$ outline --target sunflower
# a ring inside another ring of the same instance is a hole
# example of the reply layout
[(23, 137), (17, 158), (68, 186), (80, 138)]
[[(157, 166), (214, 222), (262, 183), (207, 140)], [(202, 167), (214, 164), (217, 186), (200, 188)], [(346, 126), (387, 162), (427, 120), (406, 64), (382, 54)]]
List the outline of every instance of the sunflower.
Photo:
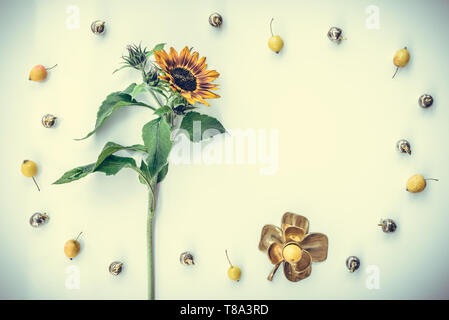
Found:
[(174, 48), (170, 48), (169, 54), (164, 50), (154, 52), (156, 61), (164, 73), (160, 78), (170, 83), (170, 87), (173, 91), (178, 92), (192, 105), (197, 101), (208, 106), (210, 104), (203, 99), (208, 99), (219, 98), (220, 96), (211, 92), (210, 90), (216, 90), (219, 85), (210, 83), (217, 78), (220, 74), (214, 70), (206, 70), (207, 64), (205, 63), (206, 57), (199, 58), (198, 52), (191, 52), (186, 45), (179, 55)]

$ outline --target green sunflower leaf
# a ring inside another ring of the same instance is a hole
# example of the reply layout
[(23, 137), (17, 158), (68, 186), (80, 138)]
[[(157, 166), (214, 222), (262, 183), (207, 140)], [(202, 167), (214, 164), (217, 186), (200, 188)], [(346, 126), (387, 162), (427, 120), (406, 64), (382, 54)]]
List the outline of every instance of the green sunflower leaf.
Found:
[[(145, 162), (142, 160), (140, 168), (140, 170), (145, 176), (146, 177), (147, 181), (143, 178), (142, 175), (139, 175), (139, 181), (143, 184), (147, 185), (147, 182), (148, 181), (151, 181), (151, 178), (149, 174), (148, 168)], [(162, 182), (165, 178), (168, 172), (168, 162), (166, 165), (162, 167), (158, 174), (156, 183), (158, 183)]]
[(102, 161), (100, 165), (96, 167), (94, 163), (87, 165), (75, 168), (71, 170), (66, 172), (62, 177), (52, 184), (63, 184), (72, 182), (80, 179), (86, 176), (91, 173), (96, 172), (102, 172), (108, 175), (114, 175), (118, 173), (121, 169), (126, 168), (130, 168), (137, 169), (136, 164), (134, 159), (125, 157), (121, 157), (110, 155)]
[(203, 135), (207, 130), (209, 134), (207, 138), (209, 138), (217, 134), (226, 132), (226, 130), (220, 122), (215, 118), (197, 112), (191, 111), (186, 114), (183, 119), (181, 123), (180, 128), (186, 131), (189, 139), (193, 142), (197, 142), (203, 140)]
[(145, 92), (149, 89), (148, 85), (146, 83), (142, 83), (135, 86), (130, 94), (132, 99), (133, 99), (139, 94)]
[(156, 177), (164, 166), (167, 164), (167, 160), (172, 146), (172, 142), (170, 138), (171, 132), (170, 127), (164, 117), (160, 117), (145, 124), (142, 130), (142, 138), (147, 149), (148, 156), (147, 158), (148, 170), (151, 177)]
[(132, 93), (134, 89), (137, 85), (136, 83), (133, 83), (130, 85), (124, 90), (121, 92), (129, 95), (131, 95), (131, 93)]
[(91, 173), (95, 165), (95, 163), (94, 163), (87, 165), (78, 167), (64, 173), (63, 176), (53, 183), (54, 184), (63, 184), (72, 182), (80, 179)]
[(163, 106), (157, 109), (154, 113), (155, 115), (160, 116), (167, 113), (171, 112), (172, 110), (169, 106), (165, 105), (167, 106)]
[(155, 108), (144, 103), (136, 101), (130, 94), (133, 92), (136, 85), (134, 82), (133, 84), (123, 91), (115, 92), (110, 94), (102, 103), (97, 113), (97, 118), (95, 128), (89, 133), (84, 137), (80, 139), (74, 139), (77, 140), (83, 140), (89, 137), (95, 133), (114, 112), (119, 109), (123, 107), (130, 106), (143, 106), (155, 110)]
[(102, 172), (106, 174), (108, 176), (117, 174), (121, 169), (126, 168), (130, 168), (137, 169), (137, 167), (134, 159), (133, 158), (114, 156), (116, 155), (111, 155), (105, 159), (99, 166), (92, 171), (93, 172)]
[(123, 146), (113, 142), (109, 142), (107, 143), (106, 143), (102, 151), (98, 157), (96, 164), (95, 162), (94, 170), (98, 168), (103, 162), (106, 158), (115, 153), (121, 150), (128, 150), (135, 151), (146, 152), (146, 147), (143, 145), (141, 145)]
[(157, 183), (158, 183), (162, 182), (165, 178), (168, 172), (168, 170), (169, 164), (167, 163), (166, 165), (162, 167), (159, 173), (158, 172)]
[(141, 176), (143, 175), (139, 175), (139, 181), (143, 184), (147, 185), (147, 182), (148, 180), (149, 182), (151, 178), (148, 171), (148, 168), (145, 162), (143, 160), (141, 161), (140, 170), (147, 180), (146, 182), (146, 180)]

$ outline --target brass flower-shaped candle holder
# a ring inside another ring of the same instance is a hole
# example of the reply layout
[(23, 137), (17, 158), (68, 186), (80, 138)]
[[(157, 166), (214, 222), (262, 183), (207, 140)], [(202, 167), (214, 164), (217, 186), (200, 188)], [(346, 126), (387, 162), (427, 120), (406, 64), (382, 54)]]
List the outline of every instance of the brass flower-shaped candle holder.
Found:
[(297, 214), (286, 212), (282, 218), (281, 229), (273, 225), (265, 225), (262, 230), (259, 245), (259, 249), (268, 255), (269, 261), (275, 266), (269, 275), (267, 280), (271, 281), (279, 266), (284, 262), (284, 273), (287, 279), (293, 282), (297, 282), (310, 276), (312, 262), (320, 262), (326, 260), (328, 249), (328, 239), (326, 235), (319, 233), (308, 233), (309, 226), (309, 222), (307, 218)]

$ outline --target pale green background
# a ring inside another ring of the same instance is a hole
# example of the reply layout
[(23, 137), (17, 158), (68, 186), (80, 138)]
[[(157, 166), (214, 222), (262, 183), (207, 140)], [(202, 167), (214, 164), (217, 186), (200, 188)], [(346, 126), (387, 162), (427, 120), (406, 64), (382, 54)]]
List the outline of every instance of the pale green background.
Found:
[[(92, 129), (98, 106), (108, 93), (125, 88), (131, 81), (139, 81), (139, 74), (128, 70), (112, 75), (127, 44), (141, 42), (149, 46), (163, 42), (180, 49), (185, 45), (194, 46), (221, 75), (218, 81), (222, 98), (201, 109), (217, 117), (230, 129), (279, 129), (279, 171), (274, 176), (260, 176), (259, 165), (172, 166), (160, 192), (156, 224), (156, 298), (165, 299), (337, 299), (448, 298), (448, 195), (449, 82), (448, 1), (146, 1), (1, 1), (0, 19), (1, 51), (0, 135), (2, 140), (0, 204), (0, 298), (7, 299), (142, 299), (146, 298), (146, 258), (145, 235), (146, 193), (133, 172), (125, 170), (113, 178), (98, 174), (69, 185), (54, 186), (50, 184), (69, 168), (92, 162), (106, 141), (128, 144), (140, 143), (140, 127), (153, 117), (150, 109), (132, 108), (118, 112), (97, 135), (83, 142), (73, 141)], [(330, 243), (328, 261), (314, 265), (311, 277), (300, 283), (289, 283), (280, 271), (271, 283), (265, 279), (272, 267), (265, 256), (256, 249), (263, 224), (280, 224), (281, 215), (287, 210), (308, 216), (312, 231), (327, 233)], [(440, 178), (440, 182), (431, 182), (425, 192), (415, 195), (405, 192), (405, 180), (414, 173)], [(63, 243), (82, 231), (83, 251), (72, 263), (63, 256)], [(20, 172), (21, 161), (26, 158), (38, 162), (41, 193)], [(406, 44), (412, 54), (411, 63), (392, 80), (394, 52)], [(59, 63), (44, 84), (28, 82), (29, 69), (38, 63), (49, 66)], [(285, 48), (278, 56), (267, 49), (270, 17), (275, 17), (274, 30), (284, 38)], [(244, 270), (239, 284), (227, 279), (224, 249), (229, 249), (233, 263)], [(78, 266), (81, 272), (81, 290), (66, 290), (66, 266)], [(32, 229), (27, 222), (32, 212), (47, 210), (52, 220), (42, 229)], [(380, 10), (380, 30), (367, 30), (365, 8), (376, 4)], [(378, 265), (380, 272), (380, 290), (368, 290), (365, 285), (368, 265)], [(80, 10), (80, 30), (66, 29), (67, 6), (76, 5)], [(326, 39), (326, 31), (333, 25), (342, 27), (348, 40), (338, 46)], [(386, 235), (375, 225), (381, 217), (395, 218), (399, 227), (396, 234)], [(193, 250), (198, 262), (194, 268), (181, 267), (177, 259), (183, 250)], [(53, 113), (60, 117), (58, 129), (43, 129), (39, 120), (44, 113)], [(348, 274), (344, 264), (349, 254), (361, 257), (363, 266), (356, 274)], [(116, 259), (126, 262), (125, 273), (115, 279), (107, 273), (107, 265)], [(412, 142), (412, 157), (396, 154), (395, 141), (406, 137)], [(107, 21), (107, 32), (103, 38), (92, 35), (89, 24), (97, 18)], [(225, 18), (221, 31), (208, 26), (208, 15), (217, 10)], [(416, 104), (421, 93), (432, 93), (436, 104), (425, 111)]]

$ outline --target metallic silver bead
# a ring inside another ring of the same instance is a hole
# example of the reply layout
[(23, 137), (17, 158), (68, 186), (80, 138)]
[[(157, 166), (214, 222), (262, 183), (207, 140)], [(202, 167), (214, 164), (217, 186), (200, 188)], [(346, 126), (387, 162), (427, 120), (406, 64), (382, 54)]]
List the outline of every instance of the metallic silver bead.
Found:
[(397, 149), (400, 153), (406, 153), (410, 155), (411, 155), (411, 148), (410, 144), (407, 140), (403, 139), (402, 139), (398, 141), (396, 145)]
[(215, 12), (209, 16), (209, 22), (213, 27), (220, 28), (223, 22), (223, 19), (221, 15)]
[(50, 128), (54, 126), (56, 122), (57, 117), (51, 114), (47, 114), (43, 116), (41, 120), (42, 125), (46, 128)]
[(330, 40), (339, 44), (344, 39), (342, 35), (342, 29), (341, 29), (337, 27), (331, 27), (328, 32), (327, 35), (329, 39)]
[(46, 213), (42, 213), (38, 212), (36, 213), (34, 213), (30, 218), (29, 222), (31, 226), (35, 228), (39, 227), (44, 224), (48, 222), (49, 218), (49, 217)]
[(358, 257), (354, 256), (351, 256), (347, 258), (346, 262), (346, 266), (347, 268), (351, 273), (359, 269), (360, 265), (360, 260)]
[(105, 21), (97, 20), (93, 22), (92, 21), (91, 28), (92, 32), (97, 35), (101, 35), (104, 34), (105, 30)]
[(391, 233), (396, 231), (397, 227), (396, 223), (391, 219), (386, 219), (382, 220), (382, 218), (380, 222), (378, 225), (382, 227), (382, 231), (386, 233)]
[(434, 101), (432, 96), (427, 94), (424, 94), (420, 96), (418, 101), (420, 106), (423, 108), (427, 108), (431, 106), (433, 104), (433, 100)]
[(109, 271), (112, 275), (116, 276), (122, 272), (123, 268), (123, 263), (119, 261), (115, 261), (111, 263), (109, 267)]
[(188, 266), (190, 265), (194, 265), (194, 259), (193, 255), (189, 252), (182, 252), (180, 256), (180, 260), (181, 264)]

